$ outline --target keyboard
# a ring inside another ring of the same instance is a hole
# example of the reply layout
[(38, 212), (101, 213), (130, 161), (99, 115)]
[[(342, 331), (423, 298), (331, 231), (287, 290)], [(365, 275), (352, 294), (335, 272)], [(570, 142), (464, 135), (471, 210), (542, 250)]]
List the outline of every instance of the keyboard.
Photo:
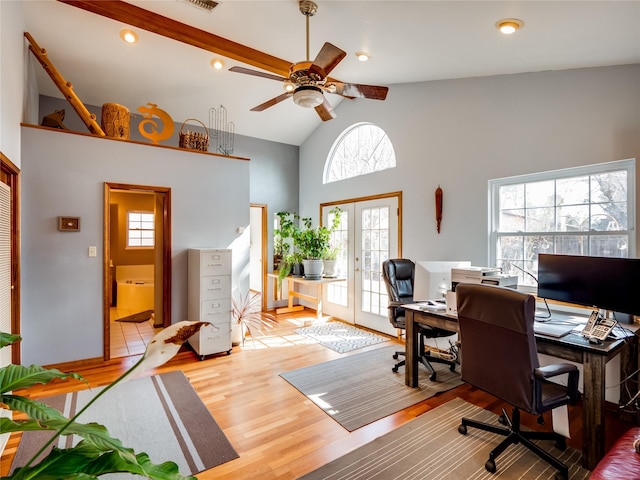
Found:
[(535, 321), (534, 324), (534, 332), (538, 334), (559, 338), (564, 336), (568, 334), (578, 326), (575, 324), (569, 324), (546, 322), (539, 322)]

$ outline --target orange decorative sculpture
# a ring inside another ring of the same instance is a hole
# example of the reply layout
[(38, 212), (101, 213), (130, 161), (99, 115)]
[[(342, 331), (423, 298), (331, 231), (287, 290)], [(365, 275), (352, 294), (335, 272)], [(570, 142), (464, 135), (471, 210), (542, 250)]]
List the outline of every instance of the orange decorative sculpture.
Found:
[[(149, 139), (155, 144), (168, 139), (171, 137), (174, 131), (174, 123), (169, 114), (152, 103), (146, 103), (148, 104), (138, 107), (138, 111), (144, 114), (144, 120), (141, 121), (139, 125), (139, 131), (142, 136)], [(158, 125), (153, 117), (154, 115), (160, 118), (162, 122), (162, 130), (158, 130)], [(149, 123), (151, 128), (149, 132), (146, 127)]]

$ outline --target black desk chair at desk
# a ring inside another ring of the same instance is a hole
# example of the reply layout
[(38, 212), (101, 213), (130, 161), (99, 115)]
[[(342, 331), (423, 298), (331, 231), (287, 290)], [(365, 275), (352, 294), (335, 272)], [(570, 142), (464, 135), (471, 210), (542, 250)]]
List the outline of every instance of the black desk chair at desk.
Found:
[[(382, 274), (387, 290), (389, 299), (388, 314), (390, 323), (396, 328), (406, 330), (405, 312), (401, 305), (413, 303), (413, 291), (415, 268), (414, 262), (408, 259), (390, 259), (382, 262)], [(419, 334), (420, 342), (419, 349), (421, 362), (430, 372), (430, 380), (435, 382), (436, 374), (431, 362), (449, 365), (451, 371), (455, 371), (456, 361), (437, 357), (425, 353), (424, 339), (451, 336), (456, 333), (445, 330), (424, 325), (419, 325)], [(404, 359), (395, 365), (392, 369), (396, 373), (400, 366), (406, 365)], [(399, 351), (392, 355), (394, 359), (405, 355), (405, 351)]]
[[(501, 423), (507, 424), (507, 428), (463, 418), (458, 430), (463, 434), (467, 434), (467, 426), (507, 436), (491, 453), (484, 467), (491, 473), (496, 471), (496, 459), (509, 445), (520, 443), (557, 469), (556, 479), (568, 480), (568, 467), (530, 440), (537, 439), (555, 440), (558, 447), (562, 449), (566, 448), (566, 439), (555, 432), (522, 431), (520, 427), (520, 409), (536, 416), (562, 405), (576, 402), (578, 398), (578, 381), (579, 373), (576, 366), (565, 363), (539, 367), (534, 329), (535, 297), (511, 289), (477, 284), (459, 284), (456, 289), (458, 319), (463, 353), (461, 368), (462, 380), (495, 396), (513, 406), (513, 411), (511, 419), (504, 410)], [(567, 387), (552, 382), (547, 379), (567, 374)]]

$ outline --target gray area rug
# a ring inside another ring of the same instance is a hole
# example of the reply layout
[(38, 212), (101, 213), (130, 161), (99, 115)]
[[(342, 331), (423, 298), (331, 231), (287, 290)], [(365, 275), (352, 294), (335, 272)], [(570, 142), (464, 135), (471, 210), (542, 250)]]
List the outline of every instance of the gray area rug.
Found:
[[(303, 480), (344, 480), (349, 479), (376, 480), (493, 480), (499, 478), (513, 480), (552, 480), (557, 471), (520, 444), (511, 446), (496, 459), (497, 473), (491, 474), (484, 467), (489, 453), (504, 437), (470, 428), (467, 435), (461, 435), (457, 430), (462, 417), (474, 418), (480, 421), (494, 421), (498, 426), (497, 415), (459, 399), (455, 399), (426, 413), (393, 431), (302, 477)], [(553, 442), (537, 442), (568, 466), (570, 480), (586, 480), (591, 473), (581, 467), (581, 452), (568, 447), (563, 453), (553, 447)]]
[[(178, 465), (181, 474), (196, 474), (238, 457), (238, 455), (181, 370), (128, 381), (119, 384), (101, 398), (79, 417), (78, 421), (82, 423), (97, 422), (105, 426), (113, 437), (120, 439), (125, 446), (134, 449), (136, 453), (146, 452), (155, 464), (172, 461)], [(92, 389), (46, 398), (41, 401), (71, 417), (101, 389)], [(12, 465), (12, 469), (25, 464), (31, 457), (51, 436), (51, 432), (25, 432), (22, 437)], [(74, 442), (72, 437), (62, 437), (56, 445), (61, 448), (71, 447)], [(141, 478), (131, 474), (108, 474), (109, 479), (120, 479)]]
[(399, 345), (394, 345), (356, 354), (304, 368), (284, 373), (280, 375), (322, 409), (347, 430), (352, 431), (378, 420), (440, 393), (462, 385), (458, 371), (452, 373), (447, 365), (433, 364), (437, 372), (436, 382), (429, 381), (429, 372), (423, 367), (419, 367), (419, 388), (412, 388), (404, 385), (404, 370), (401, 366), (399, 373), (393, 373), (391, 369), (396, 362), (392, 357)]
[(340, 322), (326, 322), (328, 323), (314, 325), (307, 327), (296, 329), (295, 332), (299, 334), (310, 338), (324, 346), (340, 353), (343, 353), (384, 342), (389, 340), (389, 338)]

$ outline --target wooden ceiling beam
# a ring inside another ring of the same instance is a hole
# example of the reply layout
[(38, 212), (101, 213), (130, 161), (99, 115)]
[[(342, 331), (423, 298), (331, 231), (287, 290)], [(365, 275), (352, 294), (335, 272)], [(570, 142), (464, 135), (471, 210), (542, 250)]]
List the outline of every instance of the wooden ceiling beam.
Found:
[(278, 58), (189, 25), (174, 20), (138, 7), (120, 0), (57, 0), (63, 3), (169, 38), (256, 67), (288, 78), (291, 62)]

